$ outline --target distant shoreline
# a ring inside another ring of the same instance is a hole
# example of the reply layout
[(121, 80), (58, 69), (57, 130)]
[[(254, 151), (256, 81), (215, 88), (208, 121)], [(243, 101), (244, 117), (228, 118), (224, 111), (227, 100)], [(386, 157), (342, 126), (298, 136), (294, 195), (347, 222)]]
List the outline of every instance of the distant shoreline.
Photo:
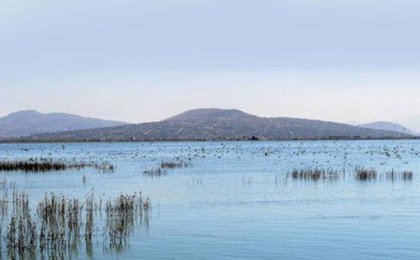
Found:
[(251, 139), (253, 138), (245, 139), (172, 139), (150, 140), (145, 139), (141, 140), (131, 140), (127, 139), (121, 140), (109, 140), (105, 139), (101, 140), (97, 139), (75, 140), (67, 140), (53, 139), (45, 140), (23, 139), (8, 139), (0, 140), (0, 144), (5, 144), (46, 143), (151, 143), (188, 142), (276, 142), (299, 141), (360, 141), (401, 140), (416, 140), (420, 139), (417, 135), (413, 137), (389, 138), (385, 137), (381, 138), (369, 138), (347, 137), (316, 138), (301, 138), (269, 139)]

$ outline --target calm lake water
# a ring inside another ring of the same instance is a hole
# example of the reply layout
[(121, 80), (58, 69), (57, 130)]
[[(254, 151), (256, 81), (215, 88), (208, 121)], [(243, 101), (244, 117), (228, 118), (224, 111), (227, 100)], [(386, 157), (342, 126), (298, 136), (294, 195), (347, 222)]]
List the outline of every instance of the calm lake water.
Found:
[[(31, 202), (36, 203), (41, 200), (46, 192), (56, 192), (71, 197), (82, 198), (93, 189), (97, 195), (114, 196), (141, 191), (152, 200), (153, 207), (148, 225), (138, 227), (130, 240), (130, 248), (118, 255), (103, 251), (99, 230), (95, 235), (94, 258), (193, 259), (420, 259), (420, 141), (327, 141), (297, 142), (190, 142), (162, 143), (86, 143), (64, 144), (0, 144), (0, 159), (5, 160), (36, 158), (50, 158), (83, 161), (108, 161), (117, 167), (114, 173), (104, 173), (89, 169), (80, 171), (52, 172), (39, 174), (14, 172), (0, 173), (0, 177), (15, 182), (18, 189), (26, 191), (30, 196)], [(287, 174), (294, 169), (316, 169), (339, 170), (345, 177), (335, 180), (307, 181), (287, 179)], [(167, 174), (159, 176), (148, 176), (142, 172), (157, 168), (161, 162), (173, 161), (178, 160), (192, 163), (189, 167), (168, 169)], [(355, 167), (375, 168), (380, 175), (377, 180), (362, 182), (354, 178)], [(393, 169), (398, 172), (409, 170), (415, 174), (413, 180), (387, 180), (381, 175)], [(87, 253), (80, 250), (78, 257), (85, 258)], [(81, 181), (86, 175), (86, 182)]]

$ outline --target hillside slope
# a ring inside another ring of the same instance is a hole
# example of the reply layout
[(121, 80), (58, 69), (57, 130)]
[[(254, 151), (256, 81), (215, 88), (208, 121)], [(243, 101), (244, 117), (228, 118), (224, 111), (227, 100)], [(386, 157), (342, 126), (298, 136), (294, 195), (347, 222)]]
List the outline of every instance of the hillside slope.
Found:
[(199, 109), (188, 111), (177, 116), (157, 122), (127, 125), (107, 128), (53, 133), (49, 134), (40, 134), (32, 136), (30, 140), (42, 141), (134, 141), (203, 140), (247, 140), (251, 139), (270, 140), (315, 139), (351, 139), (406, 138), (411, 136), (402, 133), (370, 129), (338, 123), (313, 120), (280, 117), (276, 118), (264, 118), (251, 115), (238, 110), (210, 109)]
[(122, 122), (104, 120), (92, 118), (83, 117), (75, 115), (62, 113), (53, 113), (45, 114), (32, 110), (22, 111), (10, 114), (4, 117), (0, 118), (0, 137), (13, 137), (28, 136), (40, 133), (45, 133), (74, 130), (99, 128), (116, 126), (126, 124)]
[(415, 135), (415, 133), (406, 127), (400, 124), (395, 123), (391, 122), (381, 121), (377, 121), (379, 122), (374, 122), (360, 125), (358, 126), (362, 127), (379, 130), (383, 130), (390, 131), (399, 132), (405, 134), (411, 135)]

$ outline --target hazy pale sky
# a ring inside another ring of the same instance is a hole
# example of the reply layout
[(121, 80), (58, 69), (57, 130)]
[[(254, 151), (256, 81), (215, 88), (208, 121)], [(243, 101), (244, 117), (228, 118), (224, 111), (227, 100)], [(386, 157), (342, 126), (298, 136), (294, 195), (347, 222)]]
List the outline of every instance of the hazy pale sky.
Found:
[(420, 116), (420, 7), (420, 1), (354, 0), (108, 0), (0, 0), (0, 116), (19, 110), (36, 109), (42, 112), (66, 112), (102, 118), (139, 122), (162, 119), (191, 108), (207, 107), (237, 108), (261, 116), (286, 116), (312, 118), (345, 122), (365, 122), (379, 120), (400, 120)]

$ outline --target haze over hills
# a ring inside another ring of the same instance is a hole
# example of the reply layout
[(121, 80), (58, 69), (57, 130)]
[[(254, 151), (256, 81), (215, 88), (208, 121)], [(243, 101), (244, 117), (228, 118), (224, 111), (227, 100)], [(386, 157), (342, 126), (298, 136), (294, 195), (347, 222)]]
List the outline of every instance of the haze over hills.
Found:
[(358, 125), (361, 127), (379, 130), (383, 130), (390, 131), (398, 132), (410, 135), (416, 135), (416, 133), (415, 132), (400, 124), (391, 122), (383, 121), (376, 121), (378, 122), (374, 122), (365, 124)]
[(372, 129), (325, 121), (281, 117), (273, 118), (258, 117), (235, 109), (194, 109), (162, 121), (156, 122), (126, 125), (106, 128), (71, 131), (34, 135), (25, 140), (40, 141), (157, 141), (182, 140), (247, 140), (251, 139), (270, 140), (315, 139), (348, 139), (407, 138), (411, 135), (397, 132)]
[(412, 130), (418, 134), (420, 134), (420, 116), (416, 116), (418, 117), (413, 117), (398, 119), (400, 120), (395, 120), (395, 122), (401, 124), (405, 126), (411, 130)]
[(0, 118), (0, 137), (15, 137), (28, 136), (40, 133), (56, 132), (63, 131), (109, 127), (126, 124), (126, 123), (115, 121), (111, 121), (85, 117), (63, 113), (52, 113), (44, 114), (31, 109), (10, 114), (4, 117)]

